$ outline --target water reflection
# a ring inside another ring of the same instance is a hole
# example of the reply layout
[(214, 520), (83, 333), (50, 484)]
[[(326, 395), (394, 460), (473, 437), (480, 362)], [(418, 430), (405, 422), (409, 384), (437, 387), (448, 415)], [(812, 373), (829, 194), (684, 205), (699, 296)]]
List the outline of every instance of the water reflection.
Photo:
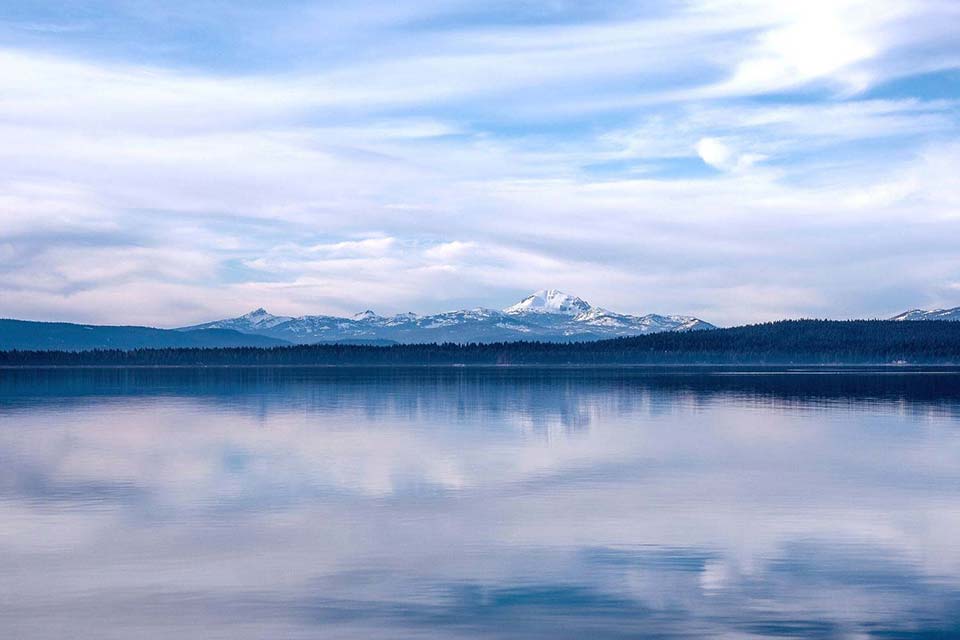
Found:
[(0, 628), (19, 638), (169, 636), (214, 638), (323, 637), (951, 637), (960, 630), (960, 425), (960, 378), (955, 371), (842, 374), (684, 370), (376, 369), (369, 370), (241, 369), (237, 370), (40, 370), (0, 372)]

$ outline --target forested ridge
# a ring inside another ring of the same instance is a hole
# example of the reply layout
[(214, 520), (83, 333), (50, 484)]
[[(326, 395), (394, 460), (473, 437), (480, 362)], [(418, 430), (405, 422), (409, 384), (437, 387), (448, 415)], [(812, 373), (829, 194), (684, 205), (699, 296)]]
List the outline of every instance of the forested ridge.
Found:
[(871, 320), (833, 321), (825, 320), (789, 320), (709, 331), (656, 334), (599, 341), (566, 343), (520, 342), (481, 344), (415, 344), (380, 346), (332, 344), (263, 348), (180, 348), (76, 351), (0, 351), (1, 366), (96, 366), (352, 365), (504, 365), (549, 364), (587, 365), (612, 364), (846, 364), (927, 363), (960, 364), (960, 322), (930, 321), (902, 322)]

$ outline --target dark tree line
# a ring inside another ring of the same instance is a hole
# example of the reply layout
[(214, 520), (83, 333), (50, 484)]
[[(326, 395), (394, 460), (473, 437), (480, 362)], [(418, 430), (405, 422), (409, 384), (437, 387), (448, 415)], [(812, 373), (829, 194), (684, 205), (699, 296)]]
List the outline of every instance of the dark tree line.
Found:
[(331, 344), (265, 348), (172, 348), (127, 350), (57, 351), (0, 351), (0, 366), (115, 366), (346, 365), (522, 365), (526, 364), (585, 365), (632, 364), (880, 364), (904, 362), (922, 364), (960, 364), (960, 322), (929, 321), (923, 322), (792, 320), (725, 329), (679, 333), (665, 333), (592, 342), (561, 343), (521, 342), (478, 344), (416, 344), (377, 346)]

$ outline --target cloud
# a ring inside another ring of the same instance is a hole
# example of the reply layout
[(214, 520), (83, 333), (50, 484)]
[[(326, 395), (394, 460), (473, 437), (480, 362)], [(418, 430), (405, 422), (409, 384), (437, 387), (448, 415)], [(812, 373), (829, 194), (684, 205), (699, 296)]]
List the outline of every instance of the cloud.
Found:
[(707, 137), (700, 139), (696, 146), (697, 153), (705, 163), (715, 168), (727, 171), (743, 170), (750, 167), (763, 157), (753, 154), (737, 153), (729, 144), (718, 138)]
[[(440, 311), (459, 304), (505, 306), (531, 289), (557, 285), (603, 306), (630, 312), (696, 313), (723, 324), (787, 315), (888, 314), (933, 298), (950, 307), (949, 283), (960, 278), (943, 240), (956, 233), (958, 192), (949, 174), (956, 162), (958, 98), (926, 95), (923, 85), (890, 90), (900, 78), (949, 68), (960, 55), (944, 24), (957, 11), (939, 2), (815, 3), (801, 7), (710, 0), (650, 10), (631, 4), (478, 11), (466, 3), (418, 3), (384, 12), (380, 2), (335, 10), (317, 5), (305, 13), (236, 7), (227, 22), (209, 5), (199, 13), (173, 2), (151, 41), (169, 46), (136, 48), (118, 35), (91, 46), (80, 31), (64, 29), (53, 47), (40, 31), (25, 29), (0, 52), (0, 287), (0, 313), (7, 316), (180, 325), (268, 305), (282, 313), (351, 312), (374, 305), (381, 311)], [(109, 21), (115, 34), (147, 27), (117, 4), (91, 19)], [(880, 264), (891, 274), (890, 290), (874, 296), (877, 283), (859, 264)], [(311, 46), (321, 31), (330, 36), (328, 49)], [(263, 56), (257, 64), (245, 57), (244, 43)]]

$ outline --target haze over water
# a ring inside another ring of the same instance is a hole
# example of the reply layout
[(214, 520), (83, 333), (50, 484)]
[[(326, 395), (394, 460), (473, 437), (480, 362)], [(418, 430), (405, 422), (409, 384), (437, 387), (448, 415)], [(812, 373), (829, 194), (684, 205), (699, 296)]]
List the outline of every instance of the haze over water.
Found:
[(0, 371), (0, 630), (8, 638), (660, 638), (943, 638), (960, 636), (960, 380), (957, 369), (818, 372), (692, 369), (357, 369), (104, 369)]

